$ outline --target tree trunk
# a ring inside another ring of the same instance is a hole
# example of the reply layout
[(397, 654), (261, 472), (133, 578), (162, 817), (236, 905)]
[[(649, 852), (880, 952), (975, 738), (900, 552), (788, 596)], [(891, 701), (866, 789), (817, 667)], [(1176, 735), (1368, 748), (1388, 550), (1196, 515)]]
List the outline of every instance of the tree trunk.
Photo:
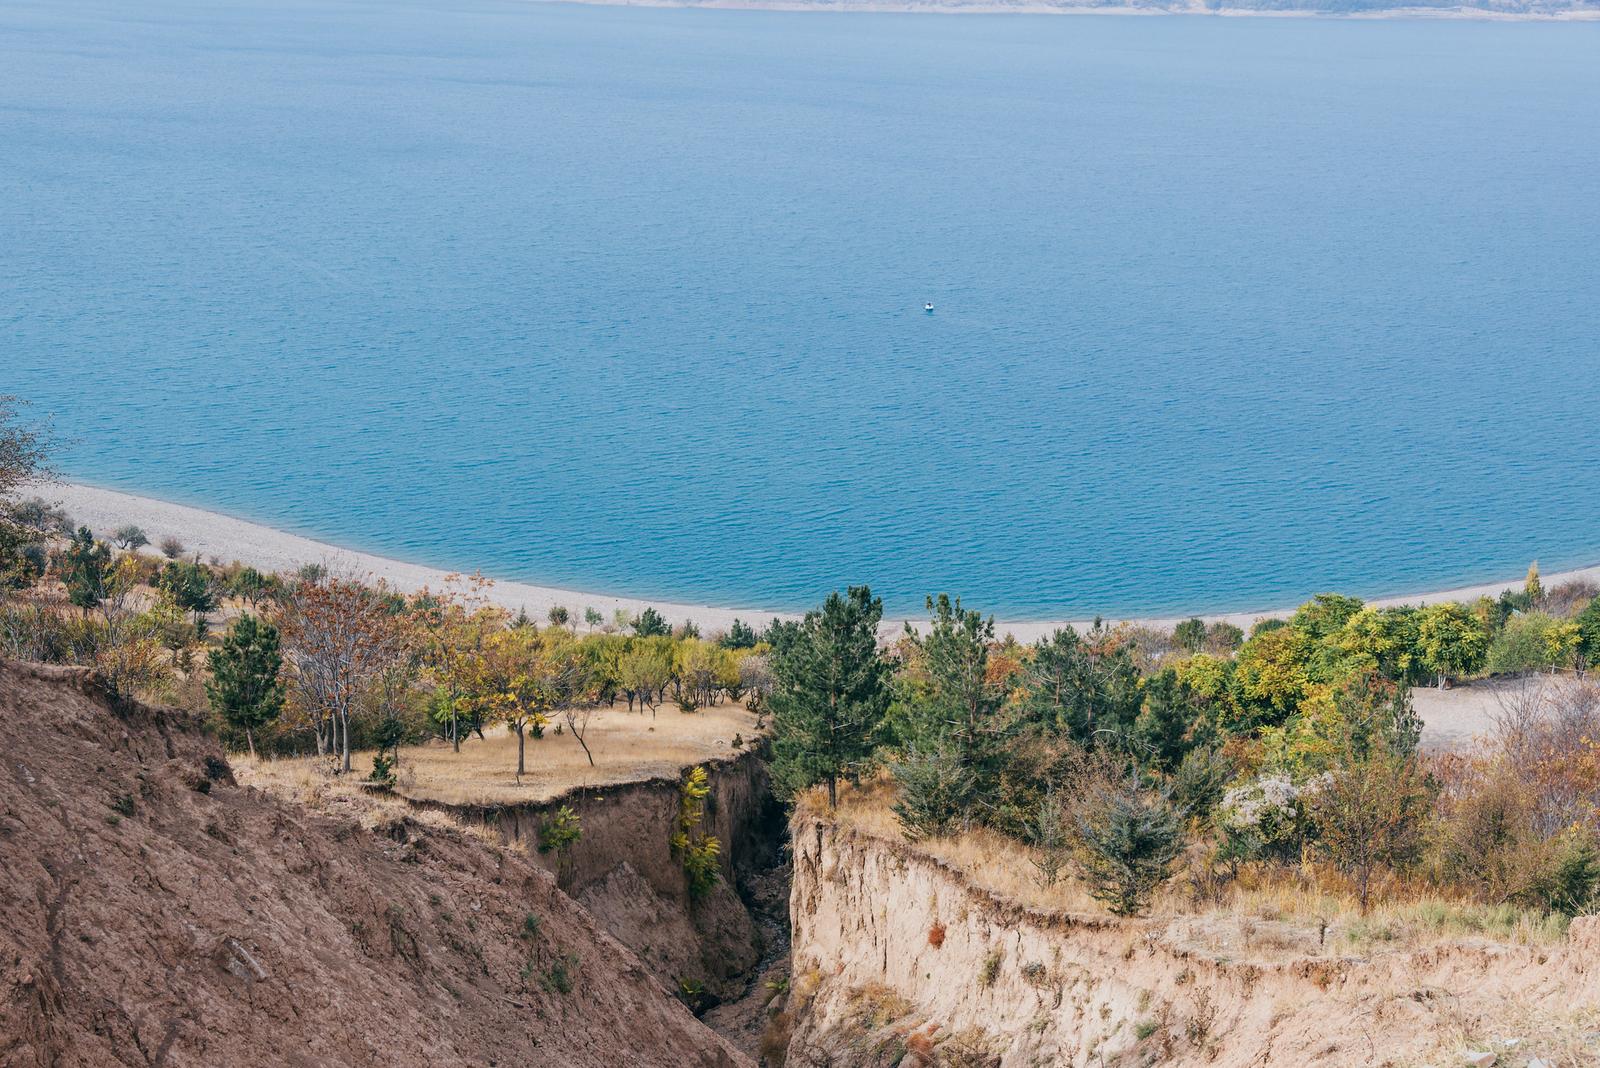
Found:
[(347, 774), (352, 770), (348, 723), (348, 714), (341, 714), (341, 738), (342, 760), (342, 771)]
[(578, 741), (588, 759), (588, 763), (591, 768), (596, 766), (589, 748), (584, 740), (582, 735), (569, 720), (568, 726), (571, 732)]
[(519, 786), (521, 778), (525, 773), (525, 738), (523, 725), (519, 722), (512, 725), (518, 739), (518, 758), (516, 776), (516, 780)]
[(251, 727), (246, 727), (247, 743), (249, 755), (253, 761), (256, 756), (256, 751), (253, 742), (253, 733)]
[(451, 722), (451, 737), (454, 753), (460, 753), (459, 719), (457, 714), (452, 707)]
[(828, 784), (829, 804), (830, 810), (836, 807), (836, 777), (831, 774), (828, 778)]

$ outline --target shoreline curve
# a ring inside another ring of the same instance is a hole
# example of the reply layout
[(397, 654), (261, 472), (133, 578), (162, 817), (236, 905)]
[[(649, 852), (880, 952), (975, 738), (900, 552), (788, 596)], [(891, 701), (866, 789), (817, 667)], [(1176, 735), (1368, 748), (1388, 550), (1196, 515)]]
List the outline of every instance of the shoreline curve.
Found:
[[(275, 571), (290, 571), (309, 563), (386, 582), (403, 593), (415, 593), (426, 587), (439, 591), (452, 571), (354, 550), (206, 509), (74, 482), (30, 486), (29, 490), (59, 505), (76, 521), (102, 536), (126, 523), (141, 526), (154, 543), (169, 535), (181, 539), (189, 552)], [(525, 609), (536, 619), (543, 619), (550, 606), (564, 605), (577, 617), (587, 606), (599, 609), (609, 620), (617, 609), (635, 613), (650, 605), (675, 624), (691, 619), (706, 632), (727, 628), (736, 617), (756, 626), (771, 618), (794, 619), (798, 613), (750, 608), (741, 609), (601, 594), (495, 578), (486, 596), (511, 611)], [(1434, 591), (1367, 598), (1367, 603), (1380, 607), (1473, 599), (1520, 587), (1523, 579), (1516, 578)], [(996, 618), (996, 632), (1026, 642), (1045, 637), (1067, 623), (1081, 630), (1092, 622), (1086, 619), (1010, 620)], [(1259, 619), (1291, 615), (1295, 606), (1194, 615), (1208, 622), (1224, 621), (1246, 628)], [(1168, 628), (1189, 616), (1120, 616), (1104, 612), (1106, 622)], [(1546, 586), (1579, 579), (1600, 583), (1600, 564), (1543, 575)], [(884, 624), (885, 634), (899, 634), (903, 625), (898, 619)]]

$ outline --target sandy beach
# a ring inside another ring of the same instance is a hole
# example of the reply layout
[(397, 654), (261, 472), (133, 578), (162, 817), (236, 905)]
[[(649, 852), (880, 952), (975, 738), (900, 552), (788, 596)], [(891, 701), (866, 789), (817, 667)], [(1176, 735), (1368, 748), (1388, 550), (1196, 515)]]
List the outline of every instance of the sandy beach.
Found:
[[(359, 552), (218, 513), (141, 496), (74, 483), (35, 486), (30, 492), (59, 504), (76, 521), (102, 536), (130, 522), (142, 528), (154, 545), (169, 535), (180, 539), (189, 553), (229, 562), (236, 560), (264, 570), (291, 571), (307, 563), (321, 564), (333, 571), (383, 581), (405, 593), (446, 587), (450, 571)], [(617, 610), (635, 613), (650, 605), (674, 623), (692, 619), (705, 633), (725, 629), (737, 618), (758, 625), (775, 616), (789, 618), (794, 614), (749, 607), (739, 608), (640, 600), (496, 579), (487, 595), (512, 611), (522, 609), (541, 620), (552, 605), (566, 606), (579, 620), (587, 607), (598, 609), (609, 621)], [(1420, 593), (1399, 594), (1370, 600), (1375, 605), (1422, 604), (1471, 599), (1521, 587), (1522, 574), (1479, 585)], [(1067, 622), (1082, 629), (1088, 620), (1000, 621), (996, 629), (1028, 642), (1047, 635)], [(1222, 620), (1247, 628), (1258, 619), (1291, 614), (1293, 604), (1201, 616), (1209, 621)], [(1600, 565), (1542, 576), (1546, 586), (1580, 578), (1600, 583)], [(1174, 625), (1181, 617), (1117, 616), (1107, 613), (1106, 620), (1161, 627)], [(898, 632), (899, 619), (885, 627)], [(1307, 589), (1307, 598), (1319, 591)]]

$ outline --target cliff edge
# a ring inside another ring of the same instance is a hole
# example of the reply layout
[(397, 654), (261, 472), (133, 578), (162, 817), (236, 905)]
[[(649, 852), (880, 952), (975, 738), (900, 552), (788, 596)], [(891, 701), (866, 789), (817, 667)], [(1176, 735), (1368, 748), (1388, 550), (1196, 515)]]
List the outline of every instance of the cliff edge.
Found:
[(183, 713), (108, 699), (87, 672), (0, 662), (0, 1065), (505, 1065), (537, 1063), (586, 1068), (621, 1064), (738, 1068), (750, 1062), (698, 1021), (652, 977), (648, 969), (520, 853), (394, 802), (348, 798), (328, 812), (312, 811), (237, 785), (221, 750)]

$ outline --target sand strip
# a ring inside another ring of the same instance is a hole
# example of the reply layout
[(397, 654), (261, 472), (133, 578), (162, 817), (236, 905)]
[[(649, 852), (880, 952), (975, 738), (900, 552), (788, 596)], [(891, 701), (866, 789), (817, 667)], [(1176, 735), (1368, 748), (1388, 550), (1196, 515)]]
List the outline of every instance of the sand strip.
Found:
[[(236, 560), (264, 570), (292, 571), (307, 563), (323, 564), (333, 571), (378, 580), (406, 593), (445, 587), (448, 571), (347, 549), (214, 512), (140, 496), (78, 484), (56, 484), (29, 491), (58, 503), (75, 520), (102, 536), (127, 523), (141, 527), (154, 544), (171, 535), (181, 540), (188, 552), (228, 562)], [(512, 611), (522, 609), (542, 621), (551, 605), (565, 605), (580, 622), (585, 608), (596, 607), (609, 621), (618, 609), (634, 614), (650, 604), (674, 623), (692, 619), (706, 633), (727, 628), (736, 617), (758, 626), (774, 616), (791, 617), (791, 613), (644, 600), (595, 594), (497, 579), (488, 595)], [(1480, 585), (1425, 593), (1392, 596), (1369, 601), (1375, 605), (1422, 604), (1471, 599), (1521, 587), (1522, 576)], [(1001, 621), (996, 628), (1026, 642), (1047, 635), (1064, 621)], [(1246, 628), (1260, 618), (1290, 615), (1293, 605), (1278, 608), (1205, 615), (1205, 620), (1224, 620)], [(1547, 587), (1575, 578), (1600, 583), (1600, 565), (1543, 576)], [(1168, 627), (1183, 617), (1118, 617), (1108, 612), (1107, 620)], [(1084, 628), (1088, 621), (1072, 620), (1073, 626)]]

